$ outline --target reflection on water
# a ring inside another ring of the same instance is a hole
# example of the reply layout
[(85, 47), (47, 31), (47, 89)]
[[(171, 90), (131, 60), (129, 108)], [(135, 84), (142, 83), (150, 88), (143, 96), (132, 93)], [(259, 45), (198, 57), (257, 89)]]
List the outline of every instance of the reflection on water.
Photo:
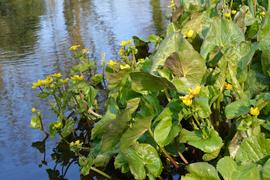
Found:
[[(31, 147), (31, 142), (45, 138), (44, 136), (34, 130), (29, 129), (29, 122), (31, 115), (30, 109), (33, 105), (46, 112), (44, 117), (48, 122), (56, 118), (47, 110), (47, 105), (36, 97), (37, 92), (31, 89), (31, 83), (51, 73), (60, 71), (64, 74), (72, 62), (68, 48), (73, 44), (80, 44), (85, 47), (89, 47), (91, 51), (91, 57), (99, 59), (102, 52), (106, 52), (106, 59), (117, 57), (118, 45), (121, 40), (125, 39), (129, 39), (134, 35), (145, 38), (152, 33), (161, 33), (165, 26), (166, 21), (164, 18), (167, 10), (167, 4), (166, 0), (55, 0), (0, 0), (0, 163), (0, 177), (5, 180), (12, 179), (46, 179), (48, 178), (44, 169), (37, 168), (38, 163), (43, 159), (42, 155), (36, 150)], [(67, 175), (71, 179), (79, 179), (79, 170), (73, 167)], [(51, 140), (47, 146), (52, 147), (54, 142)]]

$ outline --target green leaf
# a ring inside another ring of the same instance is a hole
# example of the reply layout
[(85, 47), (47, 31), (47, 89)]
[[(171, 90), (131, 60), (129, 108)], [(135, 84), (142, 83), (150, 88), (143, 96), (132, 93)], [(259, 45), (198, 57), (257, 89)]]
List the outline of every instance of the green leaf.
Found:
[(147, 96), (142, 99), (142, 102), (140, 106), (140, 110), (136, 113), (134, 120), (135, 121), (133, 125), (125, 131), (121, 138), (120, 143), (120, 148), (123, 152), (137, 141), (137, 139), (145, 133), (151, 126), (151, 124), (152, 120), (157, 113), (157, 108), (154, 106), (159, 106), (159, 103), (156, 98), (149, 96)]
[(180, 128), (179, 122), (180, 122), (183, 117), (181, 116), (180, 112), (183, 108), (179, 100), (174, 100), (167, 105), (160, 114), (155, 120), (155, 124), (156, 122), (157, 124), (154, 130), (154, 138), (158, 145), (162, 147), (166, 146), (167, 145), (178, 135)]
[(91, 132), (91, 139), (93, 139), (100, 135), (101, 135), (106, 132), (107, 128), (112, 122), (114, 120), (115, 120), (119, 111), (117, 104), (113, 98), (109, 98), (108, 101), (107, 110), (105, 114), (100, 121), (97, 122)]
[(126, 160), (124, 156), (120, 151), (116, 157), (114, 163), (114, 167), (117, 169), (121, 169), (122, 174), (123, 173), (126, 173), (130, 171), (127, 160)]
[(203, 159), (208, 161), (217, 157), (221, 148), (223, 145), (222, 139), (220, 137), (217, 132), (213, 129), (209, 129), (209, 132), (207, 133), (207, 137), (204, 137), (203, 133), (202, 132), (197, 130), (195, 131), (189, 131), (185, 129), (182, 129), (179, 136), (179, 141), (182, 143), (188, 143), (188, 144), (197, 148), (201, 150), (207, 154), (209, 154), (202, 158), (205, 158)]
[(89, 174), (90, 170), (91, 167), (93, 163), (93, 159), (91, 155), (90, 156), (90, 153), (88, 157), (83, 156), (79, 157), (79, 163), (81, 170), (82, 175), (86, 176), (87, 175)]
[(38, 129), (42, 130), (42, 126), (40, 116), (38, 115), (33, 115), (31, 119), (30, 126), (30, 127), (34, 129)]
[(228, 119), (232, 119), (248, 113), (250, 109), (250, 102), (247, 100), (240, 100), (233, 102), (229, 104), (225, 107), (225, 112), (227, 120)]
[(236, 162), (229, 157), (225, 157), (221, 159), (220, 159), (217, 164), (217, 169), (225, 180), (233, 180), (252, 179), (257, 180), (261, 179), (260, 172), (260, 166), (255, 164), (241, 165), (237, 165)]
[(197, 162), (199, 163), (194, 163), (189, 165), (187, 168), (187, 169), (189, 173), (184, 176), (181, 177), (181, 180), (218, 180), (220, 179), (216, 170), (213, 166), (205, 162)]
[(163, 166), (159, 156), (155, 148), (148, 144), (136, 144), (134, 145), (135, 146), (128, 148), (124, 154), (125, 157), (128, 162), (130, 170), (133, 175), (135, 179), (145, 179), (147, 174), (151, 174), (152, 176), (157, 177), (161, 174)]
[(263, 170), (263, 176), (262, 174), (263, 178), (263, 179), (268, 180), (270, 179), (270, 159), (268, 159), (264, 165), (263, 168), (262, 172)]
[(191, 47), (188, 47), (191, 45), (186, 41), (184, 41), (180, 46), (179, 50), (178, 51), (173, 53), (166, 59), (165, 66), (167, 68), (172, 72), (174, 76), (173, 83), (176, 87), (178, 91), (187, 92), (187, 88), (192, 88), (196, 86), (201, 84), (203, 78), (206, 71), (206, 67), (204, 59), (202, 58), (200, 54)]
[(74, 130), (75, 121), (71, 118), (69, 118), (65, 123), (65, 125), (61, 131), (61, 135), (64, 137), (66, 137), (71, 134)]
[(253, 162), (256, 162), (266, 157), (270, 156), (270, 139), (266, 139), (264, 136), (264, 134), (261, 134), (257, 136), (252, 136), (244, 139), (239, 148), (236, 154), (236, 158), (235, 156), (236, 161), (245, 164)]
[[(152, 73), (158, 69), (158, 67), (164, 65), (168, 57), (174, 53), (175, 52), (183, 52), (187, 51), (186, 53), (193, 54), (191, 53), (195, 54), (196, 52), (193, 48), (191, 44), (185, 39), (183, 37), (181, 34), (182, 33), (175, 32), (174, 33), (170, 33), (162, 42), (159, 47), (159, 48), (152, 58), (151, 57), (152, 63), (151, 73)], [(187, 56), (180, 56), (183, 57), (189, 57)]]
[(208, 102), (208, 98), (204, 97), (200, 97), (202, 96), (198, 97), (197, 97), (194, 99), (195, 111), (198, 112), (199, 117), (202, 118), (206, 118), (210, 116), (211, 112), (210, 107)]
[(270, 76), (270, 70), (269, 72), (270, 66), (270, 58), (269, 60), (270, 54), (270, 17), (269, 10), (268, 12), (265, 18), (264, 17), (264, 22), (261, 28), (258, 33), (257, 39), (259, 43), (260, 47), (261, 51), (262, 49), (262, 54), (261, 59), (262, 69), (265, 75), (266, 75)]
[(233, 46), (238, 45), (243, 41), (245, 41), (245, 37), (243, 33), (239, 27), (232, 21), (227, 20), (217, 17), (219, 18), (214, 18), (207, 35), (201, 47), (201, 55), (205, 58), (207, 58), (207, 55), (211, 52), (217, 47), (223, 47), (227, 48)]
[(155, 76), (148, 73), (140, 72), (134, 72), (129, 74), (132, 81), (132, 89), (137, 92), (148, 91), (160, 91), (166, 89), (170, 89), (175, 90), (175, 88), (173, 84), (167, 80), (167, 79)]
[(118, 145), (123, 134), (128, 127), (128, 123), (131, 119), (132, 115), (138, 107), (140, 100), (140, 98), (134, 98), (136, 99), (129, 100), (127, 106), (125, 110), (119, 112), (115, 120), (114, 118), (105, 128), (105, 132), (102, 136), (102, 139), (101, 152), (106, 152), (111, 151)]

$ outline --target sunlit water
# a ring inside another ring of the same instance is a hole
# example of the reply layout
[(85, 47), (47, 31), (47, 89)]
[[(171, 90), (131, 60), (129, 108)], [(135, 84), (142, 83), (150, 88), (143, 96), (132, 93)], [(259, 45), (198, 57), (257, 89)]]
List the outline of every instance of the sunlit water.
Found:
[[(165, 15), (168, 13), (166, 0), (30, 0), (0, 0), (0, 180), (35, 179), (48, 179), (46, 171), (46, 167), (38, 168), (38, 165), (41, 161), (43, 157), (36, 149), (31, 148), (31, 142), (43, 139), (43, 134), (29, 128), (29, 123), (31, 116), (31, 107), (36, 107), (44, 112), (44, 117), (48, 122), (54, 120), (54, 116), (48, 111), (46, 103), (36, 98), (37, 90), (31, 90), (31, 83), (42, 78), (48, 74), (56, 72), (65, 72), (71, 63), (70, 53), (67, 49), (73, 44), (80, 44), (85, 47), (89, 47), (91, 51), (91, 57), (99, 59), (102, 53), (106, 53), (106, 59), (117, 57), (118, 47), (119, 42), (124, 39), (129, 39), (134, 35), (144, 38), (153, 33), (161, 33), (166, 23)], [(72, 167), (66, 176), (70, 179), (79, 179), (79, 171), (77, 167)], [(53, 141), (49, 141), (46, 146), (52, 147)], [(46, 159), (50, 159), (48, 151)]]

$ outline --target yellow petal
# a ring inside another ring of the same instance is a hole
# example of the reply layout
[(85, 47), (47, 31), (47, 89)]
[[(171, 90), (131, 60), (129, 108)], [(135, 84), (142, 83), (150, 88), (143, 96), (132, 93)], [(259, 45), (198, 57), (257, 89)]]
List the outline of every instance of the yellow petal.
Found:
[(224, 17), (229, 18), (231, 17), (231, 14), (229, 12), (225, 12), (227, 13), (224, 13)]
[(130, 65), (126, 64), (124, 65), (120, 65), (120, 68), (121, 70), (130, 69)]
[(31, 111), (33, 112), (31, 113), (35, 113), (37, 111), (36, 108), (33, 107)]
[(250, 110), (250, 114), (254, 116), (258, 116), (260, 113), (260, 111), (258, 107), (251, 107)]
[(229, 83), (225, 82), (224, 87), (226, 90), (232, 90), (233, 86)]
[(185, 34), (187, 38), (192, 38), (194, 33), (194, 31), (192, 30), (190, 30)]

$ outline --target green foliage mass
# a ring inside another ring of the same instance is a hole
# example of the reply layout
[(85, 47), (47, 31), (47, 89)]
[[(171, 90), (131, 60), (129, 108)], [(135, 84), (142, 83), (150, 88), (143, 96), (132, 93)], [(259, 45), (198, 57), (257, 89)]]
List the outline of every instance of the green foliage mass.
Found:
[[(40, 98), (54, 97), (51, 103), (52, 110), (57, 114), (57, 120), (49, 125), (49, 134), (43, 126), (41, 113), (35, 109), (30, 127), (40, 129), (51, 136), (60, 135), (60, 143), (67, 144), (66, 149), (71, 153), (70, 158), (78, 162), (80, 166), (82, 175), (88, 175), (91, 170), (101, 174), (108, 178), (112, 177), (99, 169), (114, 164), (115, 169), (128, 177), (132, 176), (136, 179), (152, 179), (161, 178), (166, 174), (173, 172), (179, 173), (183, 179), (223, 179), (227, 180), (242, 179), (269, 179), (270, 159), (270, 93), (269, 89), (270, 81), (270, 18), (269, 1), (213, 1), (181, 0), (179, 5), (173, 4), (172, 22), (168, 25), (166, 33), (162, 36), (151, 35), (146, 42), (135, 36), (133, 41), (123, 41), (119, 52), (120, 60), (110, 60), (107, 65), (102, 64), (103, 73), (97, 75), (97, 64), (87, 58), (87, 51), (79, 46), (70, 47), (79, 63), (71, 69), (71, 77), (64, 79), (58, 74), (50, 75), (46, 79), (34, 83), (33, 88), (41, 87)], [(58, 161), (65, 165), (69, 162), (60, 157)]]

